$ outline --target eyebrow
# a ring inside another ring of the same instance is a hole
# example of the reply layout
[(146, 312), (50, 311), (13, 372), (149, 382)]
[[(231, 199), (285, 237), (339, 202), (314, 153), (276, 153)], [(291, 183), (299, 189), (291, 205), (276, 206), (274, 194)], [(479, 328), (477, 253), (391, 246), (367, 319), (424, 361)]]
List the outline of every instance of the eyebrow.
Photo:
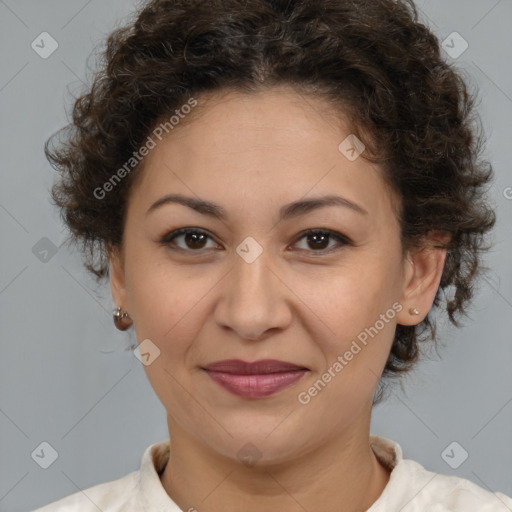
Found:
[[(332, 206), (338, 206), (348, 208), (356, 212), (364, 215), (368, 215), (368, 211), (358, 204), (341, 196), (331, 195), (326, 196), (296, 201), (285, 205), (280, 209), (279, 216), (280, 221), (303, 215), (317, 209)], [(167, 204), (181, 204), (190, 208), (201, 214), (213, 217), (222, 220), (227, 220), (228, 216), (224, 208), (212, 202), (201, 199), (188, 197), (180, 194), (169, 194), (162, 197), (152, 204), (146, 212), (146, 215), (160, 207)]]

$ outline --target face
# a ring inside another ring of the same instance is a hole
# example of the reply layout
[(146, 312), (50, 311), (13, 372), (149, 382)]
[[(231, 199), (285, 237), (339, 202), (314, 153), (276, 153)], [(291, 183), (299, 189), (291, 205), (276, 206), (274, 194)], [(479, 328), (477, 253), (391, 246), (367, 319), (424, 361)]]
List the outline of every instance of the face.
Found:
[[(402, 259), (399, 226), (393, 205), (396, 199), (383, 181), (381, 170), (361, 158), (350, 159), (338, 148), (351, 132), (342, 122), (333, 124), (329, 105), (284, 88), (249, 96), (233, 92), (197, 99), (206, 106), (196, 118), (179, 126), (150, 151), (129, 199), (122, 251), (111, 256), (111, 285), (115, 302), (131, 315), (139, 344), (144, 341), (150, 363), (144, 367), (151, 384), (168, 413), (169, 428), (184, 432), (215, 452), (234, 459), (242, 446), (249, 442), (256, 446), (264, 460), (278, 462), (319, 447), (343, 435), (356, 435), (369, 420), (373, 395), (391, 348), (396, 324), (419, 323), (430, 308), (441, 276), (444, 253), (422, 251)], [(257, 361), (275, 360), (296, 365), (293, 371), (270, 366), (276, 373), (269, 378), (268, 368), (252, 369), (260, 375), (239, 375), (245, 370), (235, 367), (218, 372), (204, 370), (208, 365), (225, 360)], [(185, 204), (161, 199), (171, 194), (213, 203), (218, 207), (199, 211)], [(315, 200), (327, 196), (339, 196), (337, 204), (291, 206), (294, 202)], [(423, 313), (413, 317), (407, 312), (413, 306)]]

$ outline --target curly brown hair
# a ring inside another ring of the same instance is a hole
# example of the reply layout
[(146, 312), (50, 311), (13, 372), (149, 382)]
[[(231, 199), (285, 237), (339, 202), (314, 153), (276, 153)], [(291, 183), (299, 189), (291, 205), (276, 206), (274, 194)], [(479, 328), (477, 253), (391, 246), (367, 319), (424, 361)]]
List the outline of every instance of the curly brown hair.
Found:
[[(62, 177), (52, 188), (52, 196), (70, 230), (69, 240), (80, 245), (87, 268), (100, 280), (108, 275), (108, 249), (121, 245), (128, 196), (141, 163), (108, 194), (108, 199), (98, 200), (94, 191), (107, 182), (141, 145), (160, 120), (203, 92), (233, 89), (249, 94), (283, 84), (291, 86), (297, 91), (325, 99), (350, 119), (351, 129), (367, 146), (362, 157), (381, 165), (386, 181), (401, 198), (399, 212), (403, 250), (421, 246), (428, 231), (439, 230), (452, 234), (449, 242), (439, 246), (447, 249), (446, 263), (433, 305), (440, 310), (442, 293), (450, 321), (456, 325), (473, 296), (475, 280), (484, 270), (480, 254), (489, 248), (484, 237), (495, 224), (495, 215), (484, 194), (493, 176), (492, 166), (480, 157), (484, 141), (479, 116), (474, 112), (475, 98), (459, 72), (443, 59), (437, 38), (419, 19), (413, 0), (208, 0), (152, 0), (141, 7), (132, 21), (110, 33), (91, 87), (75, 101), (70, 123), (47, 140), (44, 152), (52, 165)], [(382, 376), (394, 377), (409, 370), (418, 357), (418, 342), (428, 338), (436, 342), (436, 325), (430, 314), (417, 326), (397, 325), (394, 342)], [(65, 135), (52, 150), (52, 138)], [(382, 387), (374, 403), (382, 398)]]

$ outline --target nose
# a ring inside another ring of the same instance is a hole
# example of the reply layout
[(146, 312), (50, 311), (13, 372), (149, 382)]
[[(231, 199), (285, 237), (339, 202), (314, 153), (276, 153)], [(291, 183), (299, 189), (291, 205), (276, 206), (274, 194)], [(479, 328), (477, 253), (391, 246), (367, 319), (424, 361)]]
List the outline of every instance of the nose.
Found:
[(232, 269), (223, 280), (220, 298), (215, 309), (215, 319), (218, 325), (225, 329), (233, 330), (239, 338), (250, 340), (261, 340), (271, 334), (284, 329), (290, 324), (292, 317), (291, 299), (293, 295), (284, 282), (277, 269), (268, 259), (264, 252), (254, 261), (249, 263), (236, 254)]

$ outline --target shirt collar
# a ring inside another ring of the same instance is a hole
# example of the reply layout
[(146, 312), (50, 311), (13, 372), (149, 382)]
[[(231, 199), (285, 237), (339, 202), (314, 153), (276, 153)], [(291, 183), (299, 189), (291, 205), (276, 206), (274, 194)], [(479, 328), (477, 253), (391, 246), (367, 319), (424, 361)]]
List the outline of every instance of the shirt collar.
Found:
[(140, 492), (138, 497), (137, 510), (143, 510), (159, 512), (182, 512), (166, 492), (160, 480), (160, 475), (163, 471), (170, 455), (170, 440), (168, 439), (151, 445), (145, 451), (142, 458), (139, 476), (139, 486)]
[[(142, 457), (139, 478), (139, 488), (140, 492), (138, 498), (137, 509), (142, 510), (168, 512), (182, 512), (166, 492), (160, 480), (160, 475), (164, 470), (170, 455), (170, 440), (168, 439), (151, 445), (146, 449)], [(392, 485), (398, 476), (394, 469), (403, 458), (402, 450), (399, 444), (392, 440), (381, 436), (370, 435), (370, 445), (377, 458), (391, 473), (390, 480), (379, 498), (367, 512), (380, 512), (382, 506), (387, 502), (390, 491), (395, 485)]]

